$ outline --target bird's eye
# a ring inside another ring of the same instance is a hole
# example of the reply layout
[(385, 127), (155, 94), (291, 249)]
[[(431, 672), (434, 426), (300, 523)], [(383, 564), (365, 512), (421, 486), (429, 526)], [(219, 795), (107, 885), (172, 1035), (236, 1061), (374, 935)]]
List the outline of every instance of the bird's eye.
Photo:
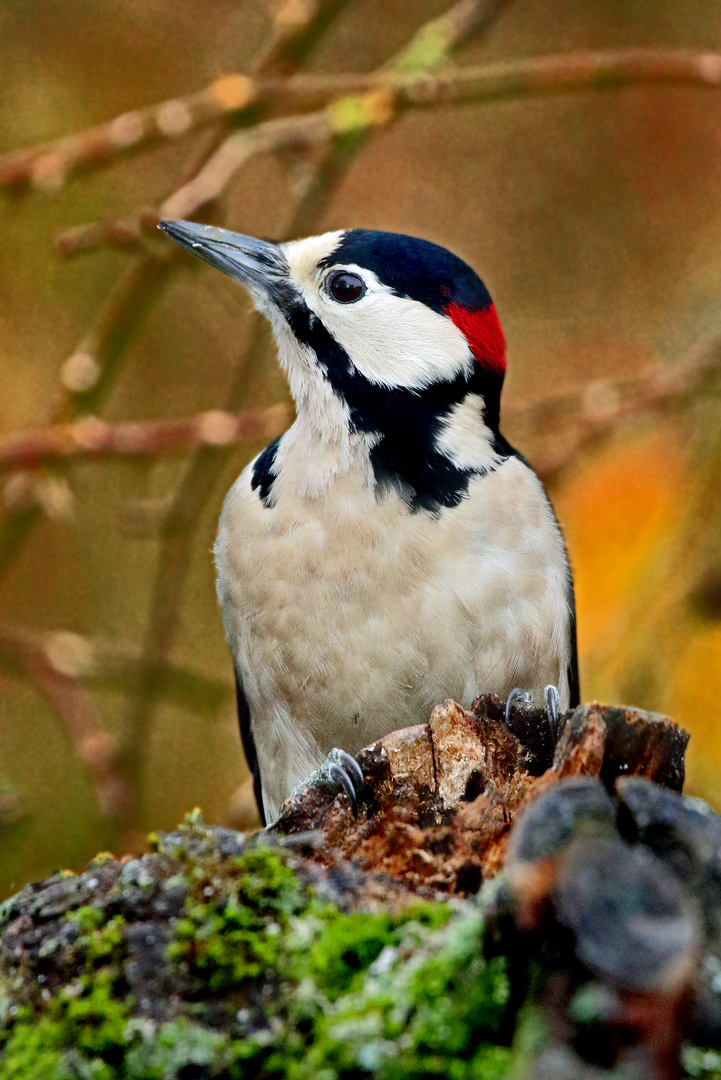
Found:
[(360, 276), (352, 273), (342, 271), (332, 275), (327, 284), (328, 291), (333, 299), (340, 303), (350, 303), (359, 299), (365, 293), (365, 284)]

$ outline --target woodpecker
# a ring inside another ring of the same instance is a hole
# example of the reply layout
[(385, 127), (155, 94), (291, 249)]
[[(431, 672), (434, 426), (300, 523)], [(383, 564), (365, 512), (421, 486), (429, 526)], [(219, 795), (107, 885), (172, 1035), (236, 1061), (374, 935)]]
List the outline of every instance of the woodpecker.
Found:
[(493, 692), (510, 703), (523, 691), (545, 701), (550, 718), (579, 702), (573, 584), (563, 538), (540, 480), (499, 431), (500, 400), (506, 365), (504, 337), (491, 297), (478, 275), (459, 257), (425, 239), (358, 228), (277, 244), (206, 225), (165, 220), (160, 226), (178, 245), (241, 283), (270, 322), (297, 410), (296, 422), (244, 469), (226, 497), (215, 547), (218, 595), (235, 664), (241, 732), (263, 823), (273, 821), (291, 790), (322, 765), (353, 799), (363, 777), (351, 754), (396, 729), (425, 722), (435, 703), (451, 697), (467, 708), (480, 692)]

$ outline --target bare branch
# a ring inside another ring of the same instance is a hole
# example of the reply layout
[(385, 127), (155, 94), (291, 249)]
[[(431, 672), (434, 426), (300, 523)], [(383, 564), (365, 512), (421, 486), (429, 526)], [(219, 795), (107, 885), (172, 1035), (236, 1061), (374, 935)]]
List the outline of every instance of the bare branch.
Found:
[(270, 77), (291, 74), (302, 64), (315, 46), (348, 4), (350, 0), (283, 0), (275, 14), (272, 27), (265, 50), (260, 52), (252, 65), (252, 74)]
[[(127, 693), (147, 665), (137, 645), (99, 638), (90, 638), (68, 630), (40, 633), (0, 625), (0, 664), (12, 674), (33, 679), (35, 669), (17, 663), (18, 656), (41, 656), (54, 672), (90, 689)], [(219, 680), (182, 665), (167, 664), (153, 671), (157, 696), (198, 714), (212, 718), (220, 706), (234, 693), (231, 679)]]
[(423, 25), (412, 37), (405, 47), (393, 56), (390, 62), (381, 69), (400, 73), (407, 72), (430, 71), (447, 62), (451, 53), (468, 41), (490, 27), (496, 20), (501, 10), (511, 0), (459, 0), (441, 16)]
[(178, 138), (218, 118), (247, 108), (255, 102), (256, 92), (253, 80), (244, 75), (233, 75), (216, 81), (201, 91), (128, 112), (113, 119), (80, 132), (35, 146), (9, 152), (0, 157), (0, 185), (7, 186), (28, 183), (42, 190), (51, 191), (59, 189), (72, 173), (108, 164), (115, 159), (160, 141)]
[(603, 90), (641, 84), (687, 85), (711, 89), (721, 88), (721, 54), (659, 49), (631, 49), (609, 52), (560, 54), (436, 72), (409, 70), (405, 67), (362, 75), (299, 75), (288, 81), (256, 82), (254, 100), (267, 103), (277, 101), (291, 107), (326, 106), (315, 112), (278, 118), (230, 135), (195, 177), (173, 194), (157, 211), (145, 210), (131, 218), (76, 226), (60, 235), (58, 242), (61, 252), (68, 255), (89, 251), (103, 244), (126, 248), (138, 245), (144, 232), (153, 229), (160, 217), (188, 217), (219, 197), (239, 170), (257, 155), (330, 141), (336, 137), (384, 124), (403, 109), (436, 107), (445, 104), (490, 102), (545, 94)]
[[(205, 447), (222, 449), (253, 440), (274, 438), (288, 427), (293, 411), (286, 402), (262, 409), (249, 409), (239, 413), (214, 410), (181, 419), (110, 424), (92, 416), (74, 423), (51, 426), (0, 437), (0, 472), (35, 469), (66, 461), (101, 461), (111, 458), (154, 456)], [(512, 419), (522, 418), (525, 424), (570, 424), (579, 427), (569, 446), (540, 465), (539, 471), (549, 483), (554, 483), (582, 450), (610, 434), (629, 417), (677, 405), (704, 385), (707, 375), (718, 367), (721, 354), (715, 344), (669, 368), (652, 367), (640, 374), (587, 384), (582, 390), (535, 401), (508, 411)]]
[(316, 108), (340, 96), (365, 94), (381, 90), (391, 92), (398, 106), (431, 106), (446, 102), (489, 101), (546, 94), (608, 89), (641, 84), (661, 84), (716, 89), (721, 85), (721, 54), (675, 49), (641, 49), (549, 55), (428, 74), (428, 67), (419, 66), (424, 56), (435, 60), (451, 33), (449, 27), (403, 52), (404, 60), (387, 69), (365, 75), (298, 75), (292, 78), (254, 78), (236, 73), (217, 80), (203, 90), (118, 116), (108, 122), (63, 138), (0, 156), (0, 187), (28, 182), (46, 190), (60, 187), (71, 172), (100, 165), (162, 140), (180, 137), (220, 119), (246, 114), (258, 105), (282, 107), (286, 110)]
[(304, 58), (331, 21), (338, 16), (349, 0), (286, 0), (277, 10), (266, 48), (253, 65), (254, 74), (266, 77), (261, 83), (244, 74), (235, 73), (219, 78), (200, 91), (161, 102), (120, 115), (109, 121), (71, 135), (0, 155), (0, 187), (29, 183), (42, 190), (51, 191), (60, 188), (72, 173), (108, 164), (115, 159), (159, 142), (178, 138), (220, 119), (236, 116), (239, 121), (243, 113), (260, 104), (270, 104), (283, 93), (288, 80), (278, 77), (290, 74)]
[[(294, 147), (325, 143), (339, 137), (386, 124), (403, 108), (425, 108), (444, 103), (497, 100), (545, 93), (617, 87), (642, 82), (692, 84), (718, 89), (721, 85), (721, 54), (700, 54), (657, 51), (631, 50), (628, 54), (612, 53), (561, 55), (431, 74), (423, 73), (408, 76), (402, 73), (336, 77), (325, 81), (326, 87), (344, 93), (323, 110), (299, 116), (279, 118), (228, 137), (193, 180), (175, 193), (161, 208), (161, 217), (188, 217), (219, 197), (242, 166), (257, 155)], [(324, 80), (314, 79), (317, 89)]]
[(288, 405), (282, 403), (266, 408), (236, 413), (214, 410), (181, 419), (110, 424), (95, 417), (88, 417), (74, 423), (50, 426), (0, 437), (0, 471), (35, 469), (65, 461), (99, 461), (115, 457), (153, 456), (187, 450), (202, 446), (219, 447), (234, 445), (251, 439), (274, 438), (286, 428), (292, 416)]
[(73, 675), (63, 670), (62, 664), (53, 664), (45, 648), (34, 637), (17, 632), (9, 633), (0, 628), (0, 654), (18, 670), (28, 677), (60, 720), (79, 760), (87, 770), (95, 790), (99, 808), (104, 815), (121, 818), (127, 811), (131, 802), (130, 792), (118, 769), (119, 756), (115, 740), (96, 722), (86, 693), (77, 686)]
[[(84, 691), (77, 686), (75, 675), (62, 672), (50, 662), (44, 649), (29, 639), (7, 635), (0, 642), (0, 651), (38, 687), (61, 719), (80, 759), (85, 763), (94, 782), (101, 808), (130, 822), (129, 839), (136, 840), (138, 801), (131, 785), (138, 773), (136, 747), (130, 747), (130, 753), (120, 754), (111, 736), (95, 723)], [(81, 410), (96, 409), (116, 376), (131, 337), (155, 299), (168, 261), (156, 255), (143, 253), (122, 275), (87, 336), (61, 369), (61, 391), (50, 413), (51, 421), (69, 421)], [(316, 36), (343, 7), (343, 0), (287, 0), (278, 10), (268, 49), (258, 60), (254, 73), (261, 76), (272, 75), (292, 64), (312, 47)], [(10, 516), (0, 534), (0, 575), (5, 570), (41, 516), (37, 506), (23, 506)], [(144, 660), (130, 688), (159, 692), (167, 676), (151, 660), (148, 666)], [(186, 121), (182, 108), (166, 109), (161, 127), (181, 128)], [(47, 159), (44, 165), (50, 186), (63, 178), (65, 165)], [(239, 95), (245, 85), (236, 81), (221, 83), (222, 94)], [(139, 672), (147, 666), (153, 670), (152, 679)], [(210, 452), (212, 440), (200, 442), (206, 452)], [(131, 123), (125, 127), (125, 138), (132, 136)], [(138, 733), (131, 727), (130, 738)]]
[[(576, 429), (561, 450), (533, 463), (543, 482), (556, 486), (577, 463), (581, 454), (601, 444), (617, 432), (624, 422), (637, 419), (647, 413), (677, 407), (690, 397), (699, 393), (721, 369), (721, 341), (717, 338), (699, 349), (692, 351), (687, 358), (667, 367), (654, 367), (635, 379), (605, 380), (586, 386), (577, 399)], [(568, 400), (566, 394), (559, 400), (564, 410), (568, 410)], [(549, 409), (549, 401), (536, 404), (536, 409)]]
[[(70, 421), (81, 412), (96, 412), (114, 381), (130, 341), (153, 304), (171, 261), (168, 255), (142, 252), (125, 270), (110, 293), (87, 335), (61, 367), (59, 394), (50, 411), (50, 422)], [(254, 66), (254, 74), (260, 76), (275, 75), (284, 62), (291, 64), (311, 48), (319, 32), (344, 6), (344, 0), (289, 0), (278, 9), (271, 35), (269, 48)], [(21, 499), (6, 520), (0, 532), (0, 577), (5, 573), (42, 514), (40, 501)], [(197, 172), (197, 165), (190, 174)]]

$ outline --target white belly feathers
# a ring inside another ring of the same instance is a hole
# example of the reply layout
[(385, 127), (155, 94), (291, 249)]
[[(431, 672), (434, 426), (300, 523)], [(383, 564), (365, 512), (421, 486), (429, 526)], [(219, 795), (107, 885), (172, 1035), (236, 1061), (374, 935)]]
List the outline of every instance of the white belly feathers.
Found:
[(437, 514), (413, 512), (392, 492), (379, 499), (361, 469), (335, 476), (320, 496), (295, 496), (288, 488), (280, 492), (275, 506), (265, 507), (251, 486), (252, 466), (245, 470), (227, 496), (216, 546), (218, 589), (227, 634), (248, 701), (263, 783), (266, 812), (271, 820), (293, 787), (322, 762), (333, 745), (353, 753), (393, 729), (426, 721), (432, 705), (450, 696), (467, 707), (479, 692), (494, 692), (503, 697), (516, 685), (529, 689), (540, 702), (545, 683), (558, 685), (563, 709), (568, 703), (569, 610), (568, 575), (561, 536), (538, 479), (519, 459), (511, 457), (488, 475), (472, 479), (464, 501)]

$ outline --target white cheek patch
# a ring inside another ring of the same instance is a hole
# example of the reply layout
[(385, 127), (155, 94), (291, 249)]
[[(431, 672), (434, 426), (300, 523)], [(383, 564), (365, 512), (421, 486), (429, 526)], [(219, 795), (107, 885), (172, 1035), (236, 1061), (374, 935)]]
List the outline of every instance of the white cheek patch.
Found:
[[(344, 349), (356, 370), (371, 382), (379, 385), (420, 390), (435, 382), (452, 380), (460, 374), (470, 372), (473, 360), (466, 338), (450, 319), (432, 310), (422, 303), (396, 295), (378, 283), (372, 281), (365, 296), (355, 303), (341, 305), (317, 292), (314, 296), (306, 293), (306, 303), (321, 319), (333, 337)], [(366, 270), (363, 275), (367, 282), (370, 275)]]
[[(290, 267), (290, 279), (307, 306), (323, 323), (336, 342), (344, 349), (355, 369), (372, 383), (383, 386), (421, 390), (435, 382), (453, 380), (459, 375), (470, 372), (474, 362), (466, 337), (450, 318), (433, 310), (422, 303), (396, 294), (366, 268), (349, 264), (327, 267), (343, 236), (344, 232), (338, 231), (284, 244), (284, 251)], [(326, 290), (327, 274), (341, 269), (360, 275), (367, 287), (365, 295), (355, 303), (341, 304), (332, 299)], [(271, 318), (280, 344), (283, 333)]]
[(494, 449), (492, 433), (483, 421), (483, 409), (485, 402), (481, 395), (469, 393), (462, 401), (455, 405), (443, 420), (441, 429), (436, 439), (436, 448), (450, 459), (459, 468), (482, 471), (497, 465), (501, 459)]

